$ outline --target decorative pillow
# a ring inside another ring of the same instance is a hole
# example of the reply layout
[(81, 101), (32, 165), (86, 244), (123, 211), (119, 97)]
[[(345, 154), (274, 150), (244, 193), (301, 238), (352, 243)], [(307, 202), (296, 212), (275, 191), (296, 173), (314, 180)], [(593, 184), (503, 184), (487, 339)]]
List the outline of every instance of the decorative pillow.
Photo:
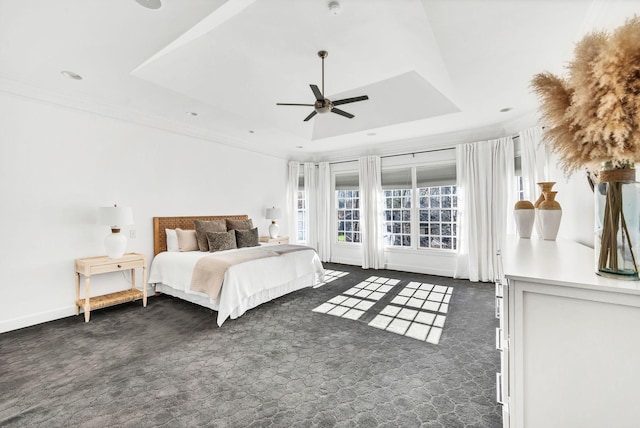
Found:
[(252, 219), (244, 220), (238, 220), (226, 219), (226, 230), (248, 230), (253, 228), (253, 226)]
[(225, 223), (225, 220), (215, 220), (211, 221), (195, 220), (195, 228), (197, 239), (198, 246), (200, 251), (209, 251), (209, 247), (208, 243), (207, 232), (226, 232), (227, 230)]
[(188, 251), (198, 251), (199, 249), (195, 230), (185, 230), (178, 228), (175, 229), (178, 241), (179, 247), (179, 251), (183, 252)]
[(258, 227), (248, 230), (235, 230), (235, 236), (237, 248), (250, 247), (259, 246)]
[(236, 238), (233, 230), (226, 232), (207, 232), (206, 234), (208, 241), (209, 252), (213, 252), (227, 250), (237, 248), (236, 243)]
[(172, 229), (165, 229), (166, 235), (166, 241), (167, 251), (174, 252), (180, 251), (179, 246), (178, 238), (177, 235), (176, 230)]

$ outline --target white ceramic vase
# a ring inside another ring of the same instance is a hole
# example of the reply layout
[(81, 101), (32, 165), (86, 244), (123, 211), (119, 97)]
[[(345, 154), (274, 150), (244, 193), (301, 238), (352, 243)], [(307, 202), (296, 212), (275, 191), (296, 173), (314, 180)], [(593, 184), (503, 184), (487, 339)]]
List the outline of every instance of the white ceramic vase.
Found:
[(546, 191), (551, 191), (556, 182), (539, 182), (535, 183), (541, 188), (541, 192), (538, 198), (534, 204), (535, 212), (535, 225), (536, 233), (539, 238), (543, 239), (541, 225), (541, 220), (537, 217), (539, 217), (538, 213), (539, 213), (538, 209), (541, 203), (545, 200), (544, 193)]
[(515, 204), (513, 215), (514, 214), (518, 236), (521, 238), (530, 239), (535, 221), (535, 210), (533, 204), (529, 201), (520, 201)]
[(555, 240), (558, 234), (559, 229), (562, 216), (562, 210), (560, 204), (555, 199), (557, 192), (553, 191), (545, 191), (544, 194), (545, 199), (536, 210), (537, 212), (537, 221), (539, 221), (541, 233), (541, 238), (545, 240)]

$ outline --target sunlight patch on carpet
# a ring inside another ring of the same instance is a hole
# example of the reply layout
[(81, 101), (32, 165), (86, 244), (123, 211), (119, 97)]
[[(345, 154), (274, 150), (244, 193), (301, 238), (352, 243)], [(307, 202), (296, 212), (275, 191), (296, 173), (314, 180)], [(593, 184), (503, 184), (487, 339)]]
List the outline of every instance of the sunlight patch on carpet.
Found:
[(353, 320), (357, 320), (380, 299), (397, 284), (401, 281), (400, 280), (381, 277), (371, 276), (340, 295), (336, 296), (324, 303), (314, 309), (313, 312), (323, 313)]
[(450, 299), (453, 291), (453, 287), (425, 283), (411, 282), (400, 291), (397, 296), (392, 299), (391, 303), (383, 308), (380, 312), (368, 325), (377, 328), (433, 344), (438, 344), (445, 324), (446, 316), (441, 314), (448, 312)]
[[(353, 320), (361, 320), (372, 327), (433, 344), (439, 344), (454, 287), (412, 281), (406, 285), (395, 295), (390, 296), (374, 308), (374, 306), (396, 286), (400, 284), (400, 280), (391, 278), (372, 276), (316, 307), (313, 312), (326, 314)], [(362, 319), (367, 311), (369, 315)], [(385, 305), (381, 310), (381, 305)]]
[(349, 274), (349, 272), (348, 272), (333, 270), (326, 269), (324, 272), (324, 280), (321, 282), (313, 286), (313, 288), (318, 288), (337, 279), (341, 278)]

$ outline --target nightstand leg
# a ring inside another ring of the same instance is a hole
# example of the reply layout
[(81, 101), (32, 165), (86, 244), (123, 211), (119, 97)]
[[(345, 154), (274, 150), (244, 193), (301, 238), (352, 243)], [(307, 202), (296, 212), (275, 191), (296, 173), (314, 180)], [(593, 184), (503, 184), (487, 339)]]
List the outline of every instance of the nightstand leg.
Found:
[(89, 322), (90, 316), (90, 277), (86, 276), (88, 277), (85, 277), (85, 299), (84, 310), (85, 322)]
[(147, 307), (147, 281), (146, 268), (146, 264), (142, 266), (143, 282), (143, 307)]
[(75, 304), (76, 314), (77, 316), (79, 313), (79, 309), (78, 302), (80, 298), (80, 273), (76, 273), (75, 275), (76, 295), (76, 300)]

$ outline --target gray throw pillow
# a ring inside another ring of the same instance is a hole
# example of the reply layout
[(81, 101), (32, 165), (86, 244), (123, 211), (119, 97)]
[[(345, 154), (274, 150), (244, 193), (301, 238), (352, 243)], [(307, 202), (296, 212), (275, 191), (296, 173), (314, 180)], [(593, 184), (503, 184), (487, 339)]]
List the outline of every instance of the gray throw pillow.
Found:
[(252, 219), (242, 220), (240, 220), (226, 219), (226, 230), (248, 230), (253, 228), (253, 226)]
[(230, 231), (228, 232), (207, 232), (206, 234), (208, 242), (209, 251), (212, 252), (227, 250), (237, 248), (236, 243), (236, 239), (234, 231)]
[(235, 230), (235, 234), (236, 242), (238, 248), (259, 246), (258, 228), (254, 228), (249, 230)]
[(209, 251), (209, 247), (208, 243), (207, 232), (227, 232), (225, 220), (213, 220), (211, 221), (195, 220), (195, 228), (198, 245), (200, 251)]

